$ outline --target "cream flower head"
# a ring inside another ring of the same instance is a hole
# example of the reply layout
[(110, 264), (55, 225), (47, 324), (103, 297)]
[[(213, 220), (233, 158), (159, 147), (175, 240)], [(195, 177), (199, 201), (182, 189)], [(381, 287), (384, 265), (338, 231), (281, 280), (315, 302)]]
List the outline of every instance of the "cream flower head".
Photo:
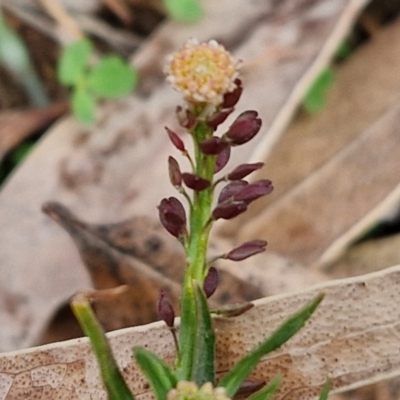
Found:
[(195, 39), (190, 39), (181, 49), (167, 56), (164, 71), (168, 83), (176, 90), (182, 93), (188, 102), (199, 103), (206, 103), (217, 106), (223, 102), (223, 98), (226, 93), (233, 91), (236, 87), (235, 80), (239, 74), (239, 64), (223, 46), (212, 40), (207, 43), (200, 43)]
[(200, 390), (195, 382), (179, 381), (175, 389), (170, 390), (167, 396), (167, 400), (230, 400), (226, 395), (225, 388), (221, 387), (214, 388), (212, 384), (208, 382), (202, 385)]

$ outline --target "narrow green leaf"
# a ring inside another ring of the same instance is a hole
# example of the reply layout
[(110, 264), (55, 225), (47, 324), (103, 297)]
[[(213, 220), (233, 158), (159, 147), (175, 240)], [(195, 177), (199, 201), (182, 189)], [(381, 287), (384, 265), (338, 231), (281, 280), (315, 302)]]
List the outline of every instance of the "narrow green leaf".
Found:
[(155, 354), (137, 346), (134, 350), (135, 358), (145, 376), (146, 376), (151, 387), (155, 395), (158, 400), (165, 400), (169, 391), (176, 386), (177, 381), (176, 377), (170, 367)]
[(208, 307), (207, 300), (202, 289), (197, 281), (193, 281), (193, 285), (196, 305), (196, 310), (197, 324), (195, 350), (191, 380), (197, 383), (199, 387), (205, 383), (208, 382), (215, 384), (215, 336), (210, 311)]
[(256, 366), (263, 356), (277, 349), (286, 342), (301, 329), (314, 312), (324, 297), (324, 294), (319, 294), (318, 296), (289, 318), (268, 338), (262, 343), (239, 361), (224, 377), (219, 383), (218, 385), (226, 388), (227, 396), (231, 398), (234, 396), (240, 386), (241, 382), (246, 379)]
[(330, 380), (328, 379), (325, 383), (323, 387), (322, 391), (319, 397), (319, 400), (327, 400), (331, 386)]
[(92, 309), (88, 300), (83, 294), (77, 294), (72, 300), (71, 307), (84, 332), (89, 338), (100, 368), (102, 379), (108, 393), (108, 400), (134, 400), (134, 396), (130, 391), (118, 368), (106, 336)]
[(333, 83), (334, 79), (334, 70), (331, 68), (327, 68), (320, 73), (320, 74), (309, 89), (306, 95), (303, 100), (302, 104), (305, 110), (310, 113), (315, 113), (319, 111), (324, 107), (327, 90), (330, 88)]
[(263, 388), (252, 395), (246, 400), (267, 400), (271, 398), (275, 393), (278, 389), (281, 383), (281, 376), (278, 375), (267, 385)]
[(195, 22), (199, 20), (204, 15), (204, 11), (202, 6), (199, 0), (164, 0), (164, 4), (167, 11), (171, 18), (184, 22)]
[(192, 282), (186, 277), (184, 283), (181, 304), (181, 325), (179, 331), (179, 350), (180, 356), (177, 365), (177, 376), (178, 380), (183, 380), (190, 381), (193, 365), (194, 355), (196, 343), (197, 320), (196, 315), (196, 305)]
[(74, 115), (81, 123), (86, 124), (90, 124), (95, 122), (96, 101), (92, 94), (90, 94), (87, 90), (83, 89), (76, 89), (72, 94), (71, 101), (72, 111)]
[(72, 86), (77, 84), (80, 79), (84, 76), (85, 72), (90, 56), (93, 51), (93, 44), (87, 39), (82, 39), (66, 47), (63, 51), (60, 57), (57, 68), (57, 74), (59, 81), (63, 84)]
[(130, 94), (134, 89), (137, 83), (137, 75), (136, 71), (132, 69), (130, 65), (121, 58), (115, 55), (111, 55), (103, 58), (90, 72), (88, 76), (88, 87), (98, 96), (105, 98), (116, 98)]

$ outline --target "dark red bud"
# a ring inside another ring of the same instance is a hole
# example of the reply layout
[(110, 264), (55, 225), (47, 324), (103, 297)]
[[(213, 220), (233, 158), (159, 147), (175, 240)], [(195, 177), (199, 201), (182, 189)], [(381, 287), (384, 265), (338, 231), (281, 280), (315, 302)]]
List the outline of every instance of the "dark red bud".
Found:
[(177, 134), (167, 127), (165, 127), (165, 128), (172, 143), (177, 149), (183, 152), (185, 149), (184, 143), (179, 137)]
[(186, 229), (186, 214), (183, 206), (179, 200), (174, 197), (171, 197), (167, 199), (163, 199), (158, 207), (159, 211), (159, 217), (162, 224), (169, 233), (176, 237), (178, 237), (185, 233)]
[(231, 92), (225, 94), (224, 97), (222, 105), (223, 108), (230, 108), (235, 106), (239, 100), (241, 96), (243, 90), (241, 80), (237, 78), (234, 82), (236, 84), (236, 88)]
[(183, 173), (182, 176), (184, 182), (187, 187), (193, 190), (197, 191), (201, 191), (207, 188), (211, 185), (210, 181), (197, 175), (190, 173)]
[(235, 195), (239, 193), (242, 189), (248, 185), (248, 182), (244, 181), (233, 181), (229, 183), (221, 190), (221, 191), (218, 198), (218, 203), (221, 203), (233, 198)]
[(230, 158), (231, 150), (230, 146), (227, 146), (218, 154), (215, 165), (214, 172), (214, 173), (218, 173), (220, 171), (225, 167), (228, 162)]
[(264, 180), (260, 180), (250, 184), (243, 188), (241, 191), (234, 195), (234, 201), (244, 201), (248, 204), (260, 197), (267, 195), (272, 192), (273, 188), (272, 181), (265, 179)]
[(228, 116), (232, 113), (234, 109), (232, 108), (228, 108), (230, 109), (223, 110), (217, 113), (210, 118), (211, 119), (207, 121), (207, 125), (213, 129), (215, 130), (221, 124), (226, 120)]
[(207, 275), (204, 281), (203, 288), (205, 294), (207, 298), (211, 297), (211, 296), (215, 291), (217, 288), (219, 281), (219, 275), (217, 269), (214, 267), (209, 267)]
[(176, 111), (176, 115), (178, 122), (180, 126), (186, 129), (192, 129), (196, 122), (196, 117), (187, 109), (182, 108), (181, 106), (177, 106)]
[(165, 291), (161, 289), (160, 295), (157, 306), (157, 312), (160, 318), (161, 319), (165, 322), (167, 326), (171, 328), (174, 326), (174, 322), (175, 314), (172, 303), (169, 297)]
[(229, 180), (237, 180), (242, 179), (250, 174), (255, 171), (263, 167), (264, 163), (260, 162), (256, 163), (254, 163), (242, 164), (238, 166), (230, 173), (227, 176)]
[(246, 242), (230, 251), (224, 258), (234, 261), (240, 261), (259, 253), (265, 251), (266, 246), (267, 242), (260, 240), (254, 240), (252, 241)]
[(214, 220), (221, 219), (231, 219), (246, 211), (247, 207), (247, 205), (245, 201), (235, 202), (228, 201), (226, 202), (221, 203), (213, 210), (212, 215)]
[(224, 140), (218, 137), (213, 137), (208, 139), (207, 139), (199, 143), (199, 147), (202, 152), (207, 155), (216, 155), (220, 153), (224, 148), (229, 147), (229, 143)]
[(179, 165), (176, 159), (171, 156), (169, 156), (168, 161), (169, 174), (170, 180), (173, 186), (176, 187), (181, 187), (182, 181), (182, 176)]
[(240, 145), (245, 143), (252, 139), (259, 131), (261, 127), (262, 123), (261, 119), (257, 117), (258, 113), (255, 111), (246, 111), (239, 115), (233, 123), (226, 134), (226, 135), (230, 140), (233, 145)]

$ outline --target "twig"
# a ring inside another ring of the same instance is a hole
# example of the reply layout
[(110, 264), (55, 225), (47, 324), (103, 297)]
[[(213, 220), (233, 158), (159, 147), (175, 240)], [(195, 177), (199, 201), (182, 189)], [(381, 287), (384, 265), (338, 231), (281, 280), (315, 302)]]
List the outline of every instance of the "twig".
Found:
[(143, 40), (132, 33), (116, 29), (108, 25), (102, 21), (87, 14), (80, 13), (74, 15), (79, 26), (84, 27), (84, 30), (101, 39), (112, 47), (130, 54), (138, 47), (142, 44)]
[(40, 0), (40, 2), (50, 16), (58, 23), (59, 27), (63, 29), (67, 33), (68, 37), (62, 37), (61, 39), (63, 43), (77, 40), (82, 39), (84, 35), (75, 21), (65, 10), (60, 3), (56, 0)]

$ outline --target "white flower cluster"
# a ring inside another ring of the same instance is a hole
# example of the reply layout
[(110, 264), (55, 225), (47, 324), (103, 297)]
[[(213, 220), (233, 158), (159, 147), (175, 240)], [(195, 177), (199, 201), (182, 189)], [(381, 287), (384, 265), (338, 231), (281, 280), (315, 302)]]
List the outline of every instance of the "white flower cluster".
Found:
[(176, 90), (182, 93), (186, 101), (194, 103), (207, 103), (216, 106), (222, 103), (225, 94), (232, 91), (236, 88), (235, 80), (239, 74), (239, 64), (223, 46), (212, 40), (207, 43), (200, 43), (195, 39), (190, 39), (181, 49), (169, 55), (166, 59), (164, 70), (167, 82)]

